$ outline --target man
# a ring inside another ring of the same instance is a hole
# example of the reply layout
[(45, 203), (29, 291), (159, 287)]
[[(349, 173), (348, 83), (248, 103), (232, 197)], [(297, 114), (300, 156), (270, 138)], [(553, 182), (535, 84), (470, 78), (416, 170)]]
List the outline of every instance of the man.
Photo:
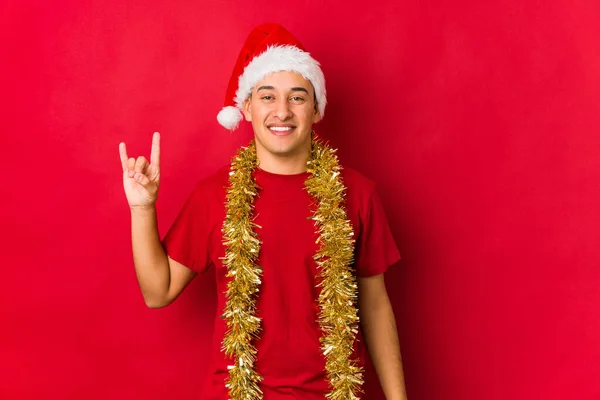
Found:
[(120, 147), (125, 192), (131, 210), (133, 255), (137, 276), (146, 304), (153, 308), (166, 306), (174, 300), (197, 274), (215, 267), (219, 297), (212, 357), (212, 378), (206, 386), (202, 399), (324, 399), (327, 393), (335, 399), (360, 399), (366, 344), (388, 400), (406, 399), (399, 346), (393, 312), (385, 289), (383, 272), (400, 258), (373, 183), (352, 169), (341, 169), (333, 150), (313, 133), (313, 125), (323, 117), (326, 101), (325, 81), (319, 65), (290, 33), (278, 24), (264, 24), (253, 30), (243, 47), (229, 83), (225, 105), (217, 117), (222, 126), (234, 130), (243, 117), (252, 124), (255, 140), (239, 151), (226, 168), (199, 182), (162, 242), (158, 235), (155, 205), (160, 181), (160, 135), (153, 135), (150, 163), (144, 157), (128, 158), (124, 142)]

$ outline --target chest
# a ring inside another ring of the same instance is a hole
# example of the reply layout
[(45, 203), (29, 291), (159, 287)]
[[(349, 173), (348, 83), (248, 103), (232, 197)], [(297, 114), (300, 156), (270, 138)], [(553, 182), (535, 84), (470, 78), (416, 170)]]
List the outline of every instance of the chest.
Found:
[(311, 198), (303, 188), (283, 192), (273, 191), (261, 191), (255, 203), (255, 221), (260, 227), (257, 232), (262, 242), (262, 253), (273, 251), (280, 253), (287, 253), (290, 257), (306, 253), (313, 255), (317, 247), (315, 242), (317, 238), (316, 227), (311, 217), (316, 206)]

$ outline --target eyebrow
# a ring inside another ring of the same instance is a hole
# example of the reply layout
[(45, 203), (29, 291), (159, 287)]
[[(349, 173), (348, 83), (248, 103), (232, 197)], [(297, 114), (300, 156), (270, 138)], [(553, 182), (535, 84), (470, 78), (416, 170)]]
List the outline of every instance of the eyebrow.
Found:
[[(299, 91), (304, 92), (307, 94), (308, 94), (308, 90), (303, 87), (294, 87), (290, 89), (292, 90), (290, 91)], [(259, 86), (261, 87), (257, 88), (257, 92), (261, 90), (272, 90), (276, 89), (272, 86)]]

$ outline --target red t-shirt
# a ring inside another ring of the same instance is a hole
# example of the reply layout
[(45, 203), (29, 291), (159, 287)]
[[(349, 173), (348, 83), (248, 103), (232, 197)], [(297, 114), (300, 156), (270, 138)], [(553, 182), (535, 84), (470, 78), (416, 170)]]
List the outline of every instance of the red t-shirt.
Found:
[[(317, 319), (318, 308), (317, 267), (313, 257), (317, 248), (315, 226), (309, 218), (314, 203), (303, 186), (310, 174), (278, 175), (257, 169), (255, 176), (260, 189), (255, 204), (255, 215), (262, 246), (257, 264), (263, 268), (263, 276), (257, 303), (257, 314), (262, 319), (260, 337), (255, 344), (258, 350), (256, 368), (264, 378), (260, 385), (264, 393), (264, 400), (283, 400), (288, 399), (323, 400), (328, 390), (325, 371), (325, 359), (321, 352), (319, 340), (321, 333)], [(212, 377), (204, 387), (203, 400), (228, 400), (224, 382), (228, 375), (227, 365), (233, 364), (221, 351), (221, 342), (226, 329), (225, 321), (220, 317), (224, 309), (227, 279), (226, 270), (221, 261), (225, 254), (221, 229), (225, 216), (225, 196), (228, 183), (228, 168), (223, 168), (210, 177), (199, 182), (163, 240), (166, 251), (171, 258), (199, 273), (212, 267), (216, 268), (218, 301), (212, 352)], [(348, 167), (342, 171), (342, 179), (347, 188), (347, 212), (355, 233), (355, 271), (357, 276), (364, 277), (381, 274), (400, 257), (373, 182)], [(354, 355), (364, 366), (365, 350), (363, 337), (358, 333)]]

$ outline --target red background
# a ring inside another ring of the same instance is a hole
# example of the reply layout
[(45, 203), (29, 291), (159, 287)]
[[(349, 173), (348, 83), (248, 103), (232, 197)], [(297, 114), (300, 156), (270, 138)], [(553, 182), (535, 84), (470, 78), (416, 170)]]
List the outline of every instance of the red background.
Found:
[[(216, 118), (237, 53), (250, 28), (264, 21), (280, 21), (296, 34), (322, 64), (328, 83), (330, 105), (318, 131), (339, 147), (342, 160), (377, 181), (403, 260), (388, 273), (387, 280), (399, 325), (410, 400), (600, 399), (600, 288), (599, 203), (600, 7), (596, 1), (382, 1), (378, 2), (314, 1), (277, 2), (261, 0), (231, 1), (8, 1), (0, 5), (1, 177), (0, 399), (195, 399), (201, 387), (215, 304), (211, 273), (196, 279), (174, 305), (158, 311), (144, 308), (131, 261), (129, 215), (121, 184), (117, 144), (126, 140), (131, 154), (148, 156), (152, 131), (163, 133), (163, 184), (158, 205), (161, 234), (166, 231), (196, 181), (220, 167), (250, 134), (248, 127), (233, 135), (218, 126)], [(367, 387), (370, 399), (383, 399), (371, 372)]]

